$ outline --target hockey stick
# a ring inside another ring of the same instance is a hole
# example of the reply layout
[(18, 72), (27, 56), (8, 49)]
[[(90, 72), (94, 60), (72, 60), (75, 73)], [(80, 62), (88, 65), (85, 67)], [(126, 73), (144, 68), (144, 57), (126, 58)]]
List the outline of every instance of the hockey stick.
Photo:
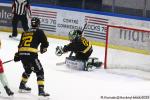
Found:
[(6, 61), (1, 64), (4, 64), (8, 63), (15, 60), (13, 59)]
[[(13, 59), (6, 61), (1, 64), (4, 64), (8, 63), (15, 60)], [(36, 52), (41, 52), (39, 50)]]
[[(67, 62), (64, 61), (62, 62), (57, 62), (56, 65), (57, 66), (63, 65)], [(69, 55), (69, 57), (71, 57), (73, 53), (72, 50)]]
[[(64, 65), (66, 62), (64, 61), (62, 62), (60, 62), (56, 63), (56, 66)], [(69, 55), (69, 57), (71, 57), (73, 53), (72, 50)]]
[(60, 62), (56, 63), (56, 66), (64, 65), (66, 63), (64, 62)]
[(88, 19), (84, 25), (83, 29), (82, 30), (82, 34), (85, 29), (87, 25), (88, 21)]

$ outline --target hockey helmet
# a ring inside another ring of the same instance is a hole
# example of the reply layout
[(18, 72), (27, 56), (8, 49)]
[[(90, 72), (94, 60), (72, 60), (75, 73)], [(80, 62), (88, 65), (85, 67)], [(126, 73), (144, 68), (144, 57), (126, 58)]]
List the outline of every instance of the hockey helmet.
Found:
[(70, 31), (68, 35), (70, 41), (72, 41), (76, 39), (76, 38), (80, 38), (82, 35), (82, 31), (80, 30), (72, 30), (74, 31)]
[(33, 17), (31, 20), (31, 25), (34, 29), (34, 27), (39, 27), (40, 23), (40, 19), (36, 17)]

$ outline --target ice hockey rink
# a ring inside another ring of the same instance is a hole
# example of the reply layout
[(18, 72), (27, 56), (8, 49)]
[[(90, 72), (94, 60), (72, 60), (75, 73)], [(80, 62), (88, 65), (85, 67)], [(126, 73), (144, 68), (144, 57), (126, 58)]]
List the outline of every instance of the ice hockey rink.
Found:
[[(39, 52), (39, 58), (42, 64), (45, 71), (45, 91), (49, 93), (50, 93), (50, 100), (108, 100), (140, 100), (142, 99), (138, 99), (139, 95), (140, 97), (144, 96), (142, 100), (146, 100), (149, 98), (150, 94), (150, 80), (146, 80), (138, 77), (121, 75), (113, 74), (108, 72), (104, 69), (103, 68), (94, 70), (90, 72), (80, 71), (69, 69), (64, 65), (60, 66), (56, 66), (56, 63), (61, 62), (63, 62), (65, 59), (69, 54), (65, 54), (60, 57), (56, 56), (55, 54), (55, 50), (56, 46), (63, 46), (63, 45), (68, 43), (68, 41), (66, 40), (62, 40), (49, 38), (49, 46), (48, 51), (44, 54), (41, 55)], [(15, 63), (14, 61), (4, 64), (4, 68), (7, 79), (11, 88), (14, 92), (14, 97), (8, 97), (6, 93), (2, 86), (2, 84), (0, 84), (0, 89), (1, 93), (0, 96), (0, 100), (39, 100), (38, 96), (36, 95), (38, 94), (37, 87), (36, 76), (33, 72), (27, 84), (28, 86), (32, 88), (32, 92), (31, 93), (23, 94), (18, 93), (18, 88), (21, 77), (23, 70), (23, 68), (21, 62), (17, 62)], [(0, 50), (0, 58), (1, 58), (3, 62), (9, 60), (13, 59), (15, 52), (17, 52), (17, 46), (19, 42), (19, 41), (7, 38), (12, 33), (0, 32), (0, 37), (2, 44), (2, 46)], [(93, 46), (94, 50), (92, 57), (97, 57), (102, 61), (103, 61), (104, 55), (104, 49), (103, 47)], [(137, 96), (137, 98), (128, 99), (110, 99), (110, 97), (134, 97), (132, 96)]]

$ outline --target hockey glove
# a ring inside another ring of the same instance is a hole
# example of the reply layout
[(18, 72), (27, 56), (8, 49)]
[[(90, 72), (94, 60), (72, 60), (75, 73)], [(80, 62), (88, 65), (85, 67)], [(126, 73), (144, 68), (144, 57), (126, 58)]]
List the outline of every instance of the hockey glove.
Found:
[(57, 46), (56, 49), (55, 53), (57, 56), (61, 56), (64, 52), (63, 53), (63, 48), (61, 46)]
[(40, 49), (40, 53), (42, 54), (46, 52), (47, 50), (47, 48), (42, 46), (41, 44)]
[(16, 62), (20, 61), (20, 57), (18, 51), (16, 54), (15, 52), (14, 61)]

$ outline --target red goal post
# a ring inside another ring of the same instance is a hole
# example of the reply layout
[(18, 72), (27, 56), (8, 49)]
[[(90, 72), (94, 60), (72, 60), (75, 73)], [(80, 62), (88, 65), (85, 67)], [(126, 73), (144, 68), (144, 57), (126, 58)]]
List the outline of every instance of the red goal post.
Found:
[(129, 27), (121, 26), (108, 25), (106, 29), (106, 35), (105, 50), (104, 67), (106, 69), (112, 68), (131, 69), (146, 70), (150, 71), (150, 58), (149, 54), (150, 50), (150, 30), (137, 28), (133, 28)]

